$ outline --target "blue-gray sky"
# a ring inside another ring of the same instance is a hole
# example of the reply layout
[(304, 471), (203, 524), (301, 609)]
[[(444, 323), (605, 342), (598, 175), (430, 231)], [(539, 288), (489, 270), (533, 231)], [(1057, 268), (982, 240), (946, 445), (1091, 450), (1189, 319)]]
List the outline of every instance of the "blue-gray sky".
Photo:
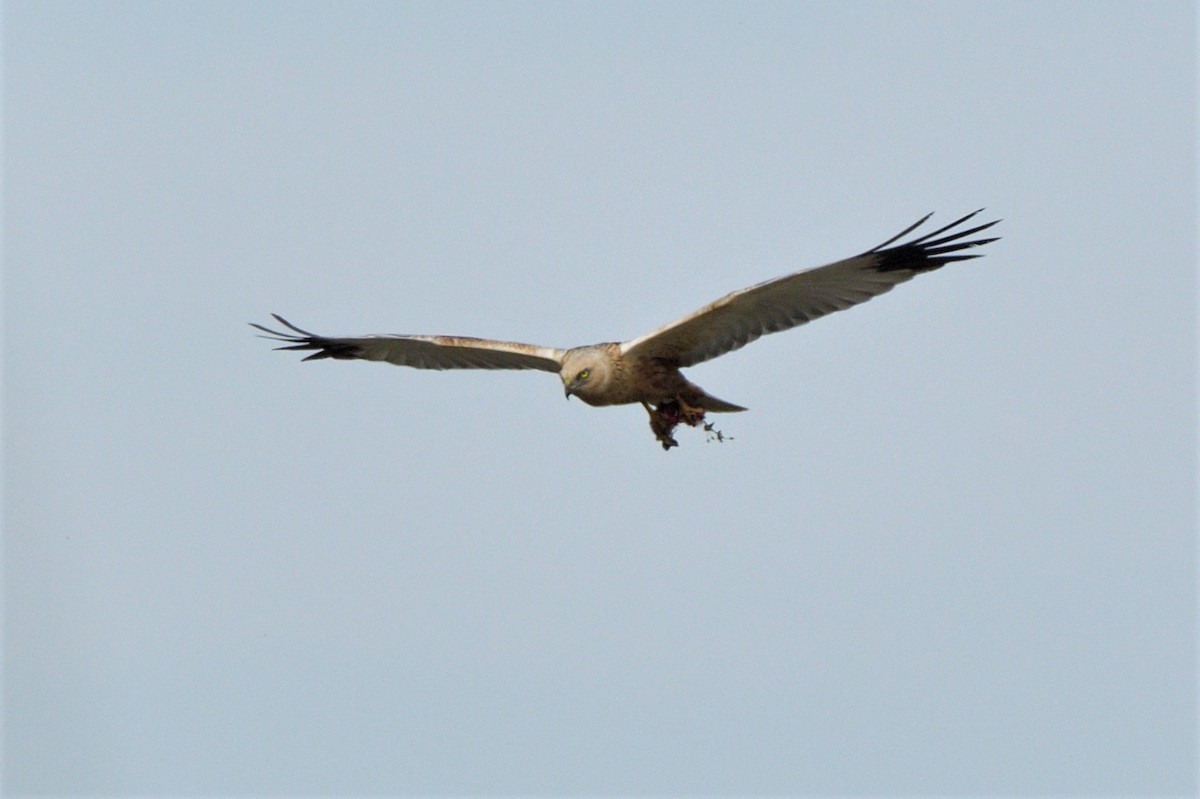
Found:
[[(1152, 3), (41, 3), (4, 4), (4, 789), (7, 794), (932, 794), (1190, 794), (1196, 791), (1196, 22), (1191, 2)], [(981, 206), (1004, 220), (985, 257), (923, 276), (888, 296), (690, 370), (697, 383), (752, 411), (719, 419), (726, 444), (683, 429), (680, 448), (664, 454), (638, 408), (595, 409), (565, 401), (555, 377), (539, 373), (434, 373), (359, 363), (303, 363), (250, 334), (273, 310), (323, 334), (452, 332), (564, 346), (634, 337), (739, 287), (866, 250), (932, 210), (944, 221)]]

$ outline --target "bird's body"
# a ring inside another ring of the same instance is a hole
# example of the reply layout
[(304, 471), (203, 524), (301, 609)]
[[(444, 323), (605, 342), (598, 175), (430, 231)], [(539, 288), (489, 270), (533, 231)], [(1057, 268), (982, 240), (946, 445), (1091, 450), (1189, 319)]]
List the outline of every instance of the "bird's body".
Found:
[(680, 369), (720, 356), (769, 333), (785, 330), (865, 301), (922, 272), (931, 271), (951, 262), (980, 257), (960, 251), (989, 243), (996, 238), (962, 240), (997, 223), (993, 222), (949, 233), (979, 211), (907, 243), (890, 246), (928, 220), (928, 216), (882, 244), (858, 256), (772, 280), (730, 294), (685, 317), (644, 336), (620, 343), (611, 342), (564, 349), (468, 337), (405, 335), (332, 338), (314, 335), (273, 314), (290, 332), (252, 326), (287, 344), (279, 349), (314, 350), (305, 360), (326, 358), (377, 360), (424, 369), (533, 369), (558, 373), (568, 397), (576, 396), (592, 407), (641, 403), (650, 414), (651, 428), (665, 450), (677, 444), (671, 434), (676, 424), (701, 425), (707, 412), (734, 412), (746, 409), (712, 396), (683, 376)]
[[(569, 396), (576, 396), (589, 405), (600, 406), (640, 403), (657, 404), (668, 399), (679, 399), (712, 412), (729, 412), (747, 410), (742, 407), (712, 397), (683, 377), (677, 364), (665, 358), (627, 358), (621, 351), (621, 345), (616, 342), (574, 348), (566, 352), (560, 374)], [(576, 382), (578, 375), (585, 372), (589, 373), (586, 379)]]

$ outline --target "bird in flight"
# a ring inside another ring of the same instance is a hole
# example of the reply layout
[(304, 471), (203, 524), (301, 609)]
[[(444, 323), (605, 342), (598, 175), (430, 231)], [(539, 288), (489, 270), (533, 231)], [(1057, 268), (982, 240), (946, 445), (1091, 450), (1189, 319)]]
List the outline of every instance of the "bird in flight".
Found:
[(558, 374), (568, 399), (573, 395), (592, 407), (640, 403), (649, 413), (651, 429), (665, 451), (678, 444), (672, 433), (680, 423), (714, 432), (705, 414), (743, 411), (747, 408), (714, 397), (682, 375), (679, 369), (701, 363), (742, 347), (765, 334), (786, 330), (866, 301), (918, 275), (951, 263), (981, 256), (967, 251), (994, 241), (999, 237), (970, 238), (994, 226), (999, 220), (962, 228), (981, 211), (975, 211), (945, 226), (900, 243), (933, 215), (929, 214), (885, 242), (854, 257), (777, 278), (732, 293), (651, 333), (623, 342), (600, 343), (565, 349), (481, 338), (433, 335), (374, 335), (355, 337), (327, 337), (311, 333), (272, 313), (284, 331), (249, 323), (269, 338), (285, 343), (276, 349), (314, 351), (303, 360), (331, 358), (378, 361), (424, 369), (534, 369)]

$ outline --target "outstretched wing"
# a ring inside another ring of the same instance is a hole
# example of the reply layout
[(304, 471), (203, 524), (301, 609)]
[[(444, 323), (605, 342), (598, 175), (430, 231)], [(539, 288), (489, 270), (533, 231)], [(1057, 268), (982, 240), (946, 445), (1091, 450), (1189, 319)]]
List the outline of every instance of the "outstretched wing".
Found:
[(414, 335), (377, 335), (347, 338), (322, 337), (298, 328), (277, 314), (271, 314), (287, 331), (274, 330), (254, 323), (249, 324), (273, 340), (285, 342), (286, 346), (276, 347), (282, 350), (315, 351), (303, 360), (330, 358), (372, 360), (425, 369), (534, 369), (558, 373), (563, 350), (520, 343), (464, 337)]
[(902, 245), (894, 243), (930, 219), (931, 213), (883, 243), (858, 256), (813, 269), (778, 278), (730, 294), (693, 313), (651, 333), (620, 345), (622, 355), (669, 359), (684, 367), (712, 359), (750, 343), (764, 334), (783, 331), (868, 300), (921, 273), (931, 271), (952, 262), (981, 257), (961, 252), (994, 241), (996, 237), (967, 239), (991, 227), (1000, 220), (957, 231), (952, 230), (981, 212), (977, 211)]

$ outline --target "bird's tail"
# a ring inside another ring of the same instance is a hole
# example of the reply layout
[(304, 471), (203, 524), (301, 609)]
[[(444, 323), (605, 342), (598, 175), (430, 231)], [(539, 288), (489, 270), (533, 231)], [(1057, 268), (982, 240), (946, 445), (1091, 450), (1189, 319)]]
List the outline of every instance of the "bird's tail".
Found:
[(748, 409), (712, 396), (699, 389), (697, 398), (699, 406), (710, 412), (738, 412), (745, 411)]

